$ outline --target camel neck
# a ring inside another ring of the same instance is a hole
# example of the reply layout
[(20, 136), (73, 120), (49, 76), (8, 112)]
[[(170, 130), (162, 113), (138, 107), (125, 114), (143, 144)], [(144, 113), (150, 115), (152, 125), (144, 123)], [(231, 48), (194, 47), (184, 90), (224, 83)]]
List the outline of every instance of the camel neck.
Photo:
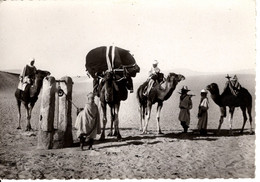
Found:
[(161, 91), (159, 95), (159, 99), (161, 100), (165, 100), (169, 99), (176, 87), (176, 83), (173, 82), (173, 83), (166, 81), (166, 85), (165, 89), (162, 88), (160, 89)]
[(33, 88), (33, 94), (34, 96), (38, 96), (40, 92), (42, 85), (43, 81), (40, 79), (36, 77), (34, 84), (32, 88)]
[(221, 106), (221, 98), (219, 94), (216, 94), (212, 95), (211, 93), (211, 97), (214, 102), (218, 105)]

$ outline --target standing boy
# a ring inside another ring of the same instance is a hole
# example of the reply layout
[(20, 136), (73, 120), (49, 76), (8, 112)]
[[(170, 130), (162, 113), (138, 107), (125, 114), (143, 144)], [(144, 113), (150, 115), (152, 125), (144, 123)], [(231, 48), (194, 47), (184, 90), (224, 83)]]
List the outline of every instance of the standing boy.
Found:
[(198, 111), (198, 122), (197, 126), (199, 131), (201, 135), (206, 135), (207, 133), (208, 114), (207, 109), (208, 111), (209, 106), (209, 102), (207, 96), (207, 91), (204, 89), (202, 89), (201, 92), (201, 98)]

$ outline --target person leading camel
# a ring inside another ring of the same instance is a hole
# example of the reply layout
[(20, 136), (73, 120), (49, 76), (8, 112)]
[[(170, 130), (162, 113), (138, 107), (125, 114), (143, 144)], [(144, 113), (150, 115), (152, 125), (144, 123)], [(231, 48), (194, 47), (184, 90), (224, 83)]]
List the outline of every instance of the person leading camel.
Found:
[(94, 138), (96, 138), (96, 135), (101, 133), (100, 120), (99, 111), (97, 106), (94, 101), (94, 95), (91, 91), (87, 96), (87, 102), (83, 110), (79, 112), (77, 118), (76, 117), (75, 127), (77, 130), (76, 134), (77, 136), (80, 140), (80, 147), (83, 151), (83, 147), (86, 140), (89, 145), (89, 150), (93, 148), (92, 147), (94, 143)]
[(180, 102), (179, 105), (180, 111), (178, 119), (179, 119), (184, 130), (184, 133), (187, 133), (189, 127), (190, 121), (190, 109), (192, 109), (192, 102), (191, 97), (193, 96), (186, 94), (190, 91), (187, 86), (183, 86), (183, 88), (181, 90)]
[(201, 135), (206, 135), (207, 133), (208, 114), (209, 102), (207, 96), (207, 91), (204, 89), (202, 89), (201, 92), (201, 98), (198, 111), (198, 122), (197, 126), (199, 131)]
[(148, 95), (150, 91), (153, 86), (154, 82), (157, 80), (158, 74), (159, 72), (160, 74), (160, 68), (158, 67), (158, 63), (159, 64), (157, 60), (154, 60), (153, 65), (149, 72), (149, 75), (148, 80), (149, 80), (147, 88), (145, 92), (144, 93), (145, 97), (146, 96)]

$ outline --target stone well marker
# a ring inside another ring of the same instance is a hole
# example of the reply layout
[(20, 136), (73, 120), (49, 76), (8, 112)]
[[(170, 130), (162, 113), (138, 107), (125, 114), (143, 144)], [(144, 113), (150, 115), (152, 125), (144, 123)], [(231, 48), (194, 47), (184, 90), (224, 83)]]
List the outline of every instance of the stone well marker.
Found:
[(54, 128), (53, 128), (55, 109), (55, 101), (56, 83), (55, 78), (51, 76), (48, 76), (43, 79), (42, 95), (41, 105), (39, 122), (38, 141), (38, 145), (37, 148), (40, 149), (51, 149), (53, 146), (53, 140)]
[(53, 148), (61, 148), (68, 147), (72, 146), (73, 142), (72, 133), (72, 116), (71, 118), (72, 104), (71, 102), (72, 98), (72, 88), (73, 82), (71, 77), (65, 76), (67, 77), (63, 77), (58, 81), (58, 92), (60, 88), (65, 93), (62, 95), (58, 96), (57, 100), (58, 104), (58, 108), (56, 108), (56, 112), (58, 112), (57, 120), (55, 126), (55, 133), (53, 139)]

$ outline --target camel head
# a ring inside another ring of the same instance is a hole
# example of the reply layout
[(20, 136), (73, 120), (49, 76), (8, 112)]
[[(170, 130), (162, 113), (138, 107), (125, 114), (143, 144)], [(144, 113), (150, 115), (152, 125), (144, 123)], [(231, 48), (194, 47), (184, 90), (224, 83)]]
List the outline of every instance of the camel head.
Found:
[(181, 81), (186, 79), (185, 78), (182, 74), (181, 76), (181, 74), (169, 73), (166, 80), (168, 81), (166, 82), (176, 83), (176, 84)]
[(166, 79), (166, 82), (168, 86), (166, 87), (169, 88), (170, 88), (174, 90), (176, 87), (176, 86), (180, 81), (185, 80), (185, 77), (182, 75), (181, 74), (169, 73)]
[(211, 83), (211, 84), (206, 87), (206, 88), (211, 94), (212, 95), (219, 95), (219, 88), (217, 84), (215, 83)]
[(111, 71), (106, 71), (104, 74), (103, 81), (107, 82), (105, 81), (111, 81), (113, 78), (113, 72)]
[(43, 78), (50, 75), (51, 73), (49, 71), (37, 70), (36, 73), (36, 78), (40, 79), (44, 79)]
[(136, 64), (132, 64), (134, 65), (124, 67), (123, 65), (123, 67), (125, 72), (125, 75), (128, 77), (135, 77), (137, 73), (141, 72), (140, 71), (140, 67)]

